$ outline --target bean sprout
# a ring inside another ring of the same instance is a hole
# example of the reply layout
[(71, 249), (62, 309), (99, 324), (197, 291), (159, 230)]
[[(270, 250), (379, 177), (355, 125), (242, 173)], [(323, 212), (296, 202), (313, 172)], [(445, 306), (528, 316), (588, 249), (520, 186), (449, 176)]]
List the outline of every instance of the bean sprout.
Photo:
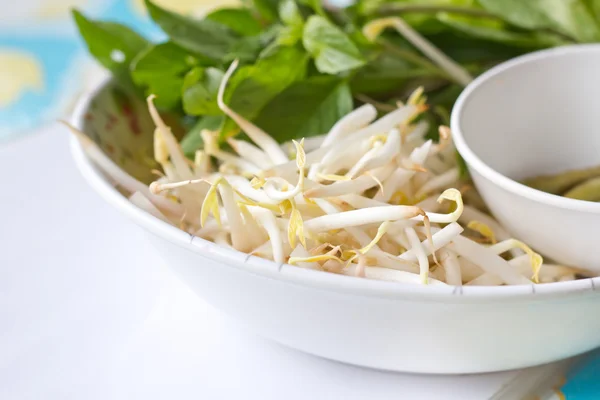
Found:
[[(205, 149), (197, 151), (193, 162), (187, 159), (168, 126), (163, 123), (149, 96), (148, 104), (156, 129), (154, 138), (155, 158), (163, 170), (158, 178), (148, 186), (127, 175), (86, 136), (71, 128), (92, 160), (123, 190), (129, 193), (134, 204), (155, 217), (222, 246), (302, 268), (354, 277), (415, 284), (458, 285), (513, 285), (563, 281), (591, 275), (584, 270), (548, 263), (525, 244), (515, 239), (492, 217), (479, 209), (454, 187), (466, 187), (459, 176), (449, 129), (440, 127), (440, 144), (424, 139), (428, 124), (414, 120), (425, 110), (423, 91), (416, 91), (405, 105), (375, 121), (376, 110), (368, 104), (343, 117), (326, 135), (311, 140), (309, 151), (305, 140), (280, 145), (269, 135), (229, 108), (223, 101), (225, 85), (237, 66), (233, 62), (219, 89), (219, 107), (247, 133), (252, 142), (228, 139), (233, 153), (218, 147), (216, 132), (203, 131)], [(453, 70), (456, 79), (467, 79), (457, 70)]]

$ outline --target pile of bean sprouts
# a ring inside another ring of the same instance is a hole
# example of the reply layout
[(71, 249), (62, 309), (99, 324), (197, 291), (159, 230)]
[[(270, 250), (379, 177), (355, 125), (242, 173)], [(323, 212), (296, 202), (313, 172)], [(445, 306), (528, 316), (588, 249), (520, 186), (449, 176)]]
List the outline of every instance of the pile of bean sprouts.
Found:
[(429, 126), (418, 118), (426, 109), (424, 93), (418, 89), (397, 109), (378, 119), (376, 109), (370, 104), (363, 105), (339, 120), (327, 134), (280, 145), (268, 134), (242, 117), (224, 103), (222, 94), (237, 65), (235, 61), (226, 73), (219, 90), (218, 103), (223, 112), (235, 121), (252, 141), (228, 139), (229, 151), (219, 147), (218, 132), (202, 131), (204, 147), (196, 152), (194, 162), (186, 158), (177, 140), (154, 107), (152, 95), (148, 100), (149, 111), (156, 126), (154, 137), (155, 158), (162, 168), (159, 178), (148, 187), (130, 176), (113, 163), (88, 137), (73, 129), (90, 157), (127, 193), (134, 204), (166, 222), (219, 245), (268, 259), (280, 264), (286, 263), (302, 268), (377, 280), (436, 285), (492, 285), (544, 283), (576, 279), (584, 273), (580, 269), (544, 263), (543, 258), (523, 243), (511, 237), (503, 227), (482, 209), (481, 200), (469, 184), (461, 181), (450, 130), (443, 126), (439, 128), (440, 142), (425, 139)]

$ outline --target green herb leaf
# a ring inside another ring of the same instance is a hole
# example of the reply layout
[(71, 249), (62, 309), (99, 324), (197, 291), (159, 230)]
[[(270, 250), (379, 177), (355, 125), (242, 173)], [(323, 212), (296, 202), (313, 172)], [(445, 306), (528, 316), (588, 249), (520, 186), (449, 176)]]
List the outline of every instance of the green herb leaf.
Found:
[(260, 23), (256, 20), (248, 9), (238, 8), (223, 8), (214, 11), (206, 16), (206, 19), (214, 21), (228, 27), (233, 31), (244, 36), (251, 36), (260, 34), (262, 30)]
[[(454, 60), (464, 66), (474, 63), (483, 64), (497, 63), (500, 61), (512, 58), (527, 52), (526, 48), (509, 45), (504, 43), (485, 40), (470, 35), (468, 36), (453, 29), (446, 29), (446, 31), (426, 37), (442, 51)], [(475, 75), (483, 70), (471, 70)]]
[[(267, 103), (291, 84), (304, 78), (308, 59), (308, 55), (302, 50), (296, 47), (279, 47), (266, 57), (259, 59), (255, 65), (242, 67), (232, 78), (226, 96), (229, 106), (238, 113), (248, 119), (253, 120)], [(237, 125), (229, 119), (224, 126), (222, 133), (222, 138), (230, 135)]]
[(587, 42), (600, 40), (600, 27), (597, 17), (594, 12), (595, 7), (591, 7), (588, 0), (530, 0), (526, 1), (516, 0), (480, 0), (481, 5), (488, 10), (504, 18), (509, 22), (520, 27), (530, 29), (553, 29), (580, 41)]
[(295, 1), (296, 0), (284, 0), (280, 3), (279, 10), (280, 18), (286, 26), (279, 30), (276, 44), (280, 45), (287, 46), (292, 46), (302, 39), (304, 23), (304, 19)]
[(153, 81), (146, 90), (146, 95), (154, 94), (156, 96), (155, 103), (156, 106), (162, 109), (171, 110), (178, 108), (180, 109), (181, 103), (181, 88), (183, 84), (183, 78), (179, 77), (165, 77), (165, 78)]
[(260, 39), (254, 36), (249, 37), (245, 37), (240, 40), (231, 48), (230, 53), (222, 60), (226, 63), (229, 63), (236, 59), (243, 63), (253, 63), (258, 57), (263, 47)]
[(600, 20), (600, 0), (588, 0), (588, 2), (590, 10), (597, 20)]
[(547, 14), (543, 7), (545, 0), (531, 0), (527, 1), (513, 0), (480, 0), (480, 4), (486, 9), (491, 12), (501, 16), (511, 23), (520, 27), (529, 29), (548, 28), (555, 26), (553, 21)]
[(146, 88), (146, 95), (153, 94), (157, 96), (155, 103), (159, 107), (165, 109), (172, 109), (180, 106), (181, 96), (181, 87), (183, 83), (183, 76), (189, 69), (198, 63), (198, 58), (193, 56), (183, 49), (171, 42), (167, 42), (151, 46), (138, 54), (130, 65), (131, 75), (135, 84)]
[(456, 152), (455, 155), (459, 172), (459, 178), (462, 180), (466, 180), (470, 179), (470, 176), (468, 168), (466, 162), (458, 152)]
[(289, 26), (303, 25), (304, 20), (296, 3), (295, 0), (283, 0), (279, 6), (279, 16), (282, 22)]
[(352, 96), (346, 81), (333, 77), (319, 76), (295, 83), (273, 99), (261, 112), (255, 122), (280, 143), (294, 139), (319, 135), (325, 133), (343, 116), (351, 111), (353, 107)]
[(547, 33), (534, 31), (526, 32), (513, 32), (508, 30), (505, 24), (501, 21), (459, 16), (447, 13), (438, 13), (437, 17), (442, 22), (448, 26), (453, 28), (470, 36), (483, 39), (507, 44), (513, 46), (536, 48), (541, 48), (565, 43), (558, 36)]
[(322, 1), (323, 0), (299, 0), (299, 2), (311, 8), (319, 15), (326, 18), (326, 14), (323, 8)]
[(193, 160), (196, 150), (203, 148), (203, 141), (201, 135), (200, 136), (201, 131), (207, 129), (213, 131), (217, 131), (225, 118), (222, 116), (206, 116), (198, 120), (198, 121), (185, 136), (181, 142), (181, 144), (184, 154), (189, 158)]
[(280, 31), (278, 36), (276, 44), (283, 46), (293, 46), (297, 43), (302, 39), (303, 31), (303, 23), (298, 25), (288, 26), (283, 27)]
[(223, 115), (217, 104), (217, 95), (219, 86), (223, 76), (223, 72), (215, 68), (194, 68), (186, 75), (183, 84), (183, 106), (186, 114), (193, 115), (212, 115), (214, 116)]
[(351, 86), (354, 93), (369, 94), (393, 93), (402, 87), (410, 79), (414, 78), (433, 77), (438, 76), (435, 70), (430, 70), (422, 67), (416, 66), (404, 58), (388, 52), (383, 52), (362, 68), (352, 77)]
[(242, 62), (248, 62), (253, 63), (260, 57), (262, 57), (262, 53), (269, 50), (280, 30), (280, 25), (273, 25), (262, 32), (260, 35), (245, 37), (240, 40), (232, 47), (231, 52), (224, 60), (226, 62), (230, 62), (238, 58)]
[(132, 62), (131, 67), (131, 74), (135, 83), (140, 85), (149, 84), (153, 81), (165, 75), (171, 76), (182, 75), (192, 67), (198, 64), (198, 59), (182, 48), (171, 42), (166, 42), (150, 46), (140, 53)]
[(252, 5), (258, 12), (268, 23), (272, 22), (276, 20), (278, 15), (278, 5), (280, 0), (252, 0), (251, 3)]
[(231, 48), (238, 40), (235, 34), (227, 27), (217, 22), (208, 19), (200, 20), (191, 19), (169, 11), (158, 6), (148, 0), (144, 0), (151, 17), (171, 39), (174, 42), (183, 48), (192, 52), (201, 54), (215, 60), (221, 60), (229, 53)]
[(125, 87), (132, 88), (133, 86), (129, 72), (129, 64), (137, 54), (148, 46), (148, 42), (141, 36), (134, 31), (123, 25), (110, 22), (95, 21), (87, 18), (77, 10), (73, 10), (72, 13), (80, 33), (84, 39), (90, 53), (106, 68), (110, 70), (119, 83)]
[(358, 49), (348, 36), (339, 28), (320, 15), (312, 15), (308, 20), (304, 28), (303, 37), (303, 43), (308, 52), (314, 57), (316, 67), (320, 72), (328, 74), (334, 74), (360, 67), (365, 64), (365, 60)]

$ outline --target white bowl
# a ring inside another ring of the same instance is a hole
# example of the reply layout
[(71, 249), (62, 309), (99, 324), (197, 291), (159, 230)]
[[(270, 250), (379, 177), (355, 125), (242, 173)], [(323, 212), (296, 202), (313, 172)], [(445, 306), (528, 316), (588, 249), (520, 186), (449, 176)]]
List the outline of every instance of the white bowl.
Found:
[(598, 237), (600, 233), (600, 203), (570, 199), (542, 192), (518, 183), (523, 178), (600, 165), (600, 45), (577, 45), (536, 52), (511, 60), (493, 68), (476, 79), (462, 93), (452, 111), (451, 126), (456, 147), (466, 162), (476, 187), (497, 219), (514, 235), (529, 244), (538, 251), (560, 263), (581, 267), (600, 273), (600, 257)]
[[(368, 280), (303, 269), (288, 265), (283, 265), (223, 248), (175, 228), (137, 208), (118, 192), (86, 155), (77, 141), (72, 141), (72, 152), (78, 168), (95, 191), (128, 218), (145, 230), (151, 243), (183, 281), (208, 302), (263, 335), (289, 347), (334, 360), (377, 369), (425, 373), (477, 373), (518, 368), (550, 362), (587, 351), (600, 345), (600, 290), (600, 279), (588, 279), (571, 282), (532, 286), (486, 287), (420, 286)], [(76, 125), (96, 139), (107, 132), (94, 131), (94, 116), (106, 114), (102, 99), (105, 86), (80, 103), (73, 120)], [(104, 126), (103, 122), (95, 126), (100, 130)]]

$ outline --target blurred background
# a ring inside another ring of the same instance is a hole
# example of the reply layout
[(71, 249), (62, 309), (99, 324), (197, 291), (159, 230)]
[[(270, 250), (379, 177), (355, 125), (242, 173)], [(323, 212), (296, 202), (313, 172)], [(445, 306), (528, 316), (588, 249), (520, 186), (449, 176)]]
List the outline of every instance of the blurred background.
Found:
[[(24, 135), (42, 125), (67, 115), (80, 93), (93, 86), (104, 77), (105, 71), (89, 57), (71, 19), (70, 8), (76, 7), (86, 11), (90, 17), (117, 21), (132, 27), (149, 38), (159, 39), (161, 34), (155, 25), (151, 24), (144, 9), (142, 0), (21, 0), (11, 3), (10, 7), (4, 7), (0, 17), (0, 100), (0, 143)], [(201, 15), (218, 6), (236, 5), (237, 0), (157, 0), (157, 4), (178, 12)]]

